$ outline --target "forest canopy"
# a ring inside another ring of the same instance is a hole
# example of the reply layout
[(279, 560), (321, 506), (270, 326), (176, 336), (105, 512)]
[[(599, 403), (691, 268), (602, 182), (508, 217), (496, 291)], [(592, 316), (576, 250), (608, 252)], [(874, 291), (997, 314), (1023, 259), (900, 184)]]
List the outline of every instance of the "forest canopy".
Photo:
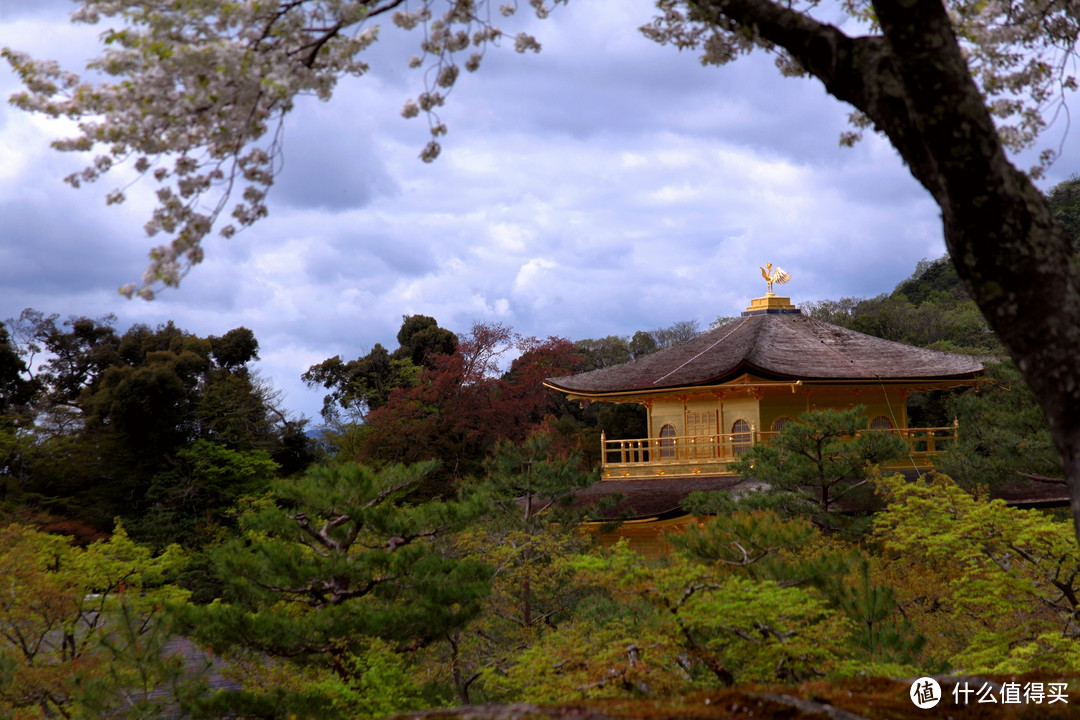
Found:
[[(1037, 473), (1052, 481), (1061, 471), (1037, 404), (1014, 368), (991, 369), (987, 383), (913, 401), (925, 416), (958, 414), (963, 438), (943, 460), (957, 477), (927, 476), (914, 482), (865, 471), (897, 450), (892, 434), (852, 443), (858, 410), (802, 418), (780, 442), (790, 450), (819, 440), (828, 445), (829, 467), (814, 469), (792, 462), (766, 477), (771, 454), (747, 454), (743, 459), (775, 492), (686, 505), (696, 516), (662, 560), (598, 542), (589, 506), (574, 501), (595, 480), (599, 431), (641, 433), (636, 415), (597, 402), (584, 409), (542, 389), (543, 377), (606, 366), (697, 332), (693, 322), (603, 339), (524, 338), (492, 323), (453, 333), (428, 316), (403, 316), (396, 349), (377, 348), (353, 360), (332, 358), (311, 367), (309, 381), (327, 391), (329, 429), (321, 440), (310, 436), (248, 367), (261, 345), (245, 327), (203, 338), (168, 324), (117, 329), (110, 318), (55, 317), (29, 310), (6, 324), (0, 347), (4, 539), (0, 560), (10, 580), (0, 615), (42, 641), (31, 650), (0, 633), (0, 710), (25, 716), (185, 713), (193, 717), (373, 718), (420, 709), (479, 703), (562, 702), (593, 698), (660, 699), (765, 684), (790, 697), (873, 677), (1001, 673), (1039, 676), (1014, 692), (1063, 698), (1080, 666), (1076, 647), (1077, 547), (1067, 518), (988, 499), (995, 479)], [(924, 262), (889, 294), (867, 300), (823, 301), (806, 309), (841, 323), (986, 355), (986, 323), (960, 310), (970, 304), (946, 258)], [(961, 318), (929, 338), (912, 318)], [(837, 510), (857, 492), (877, 499), (861, 514)], [(71, 630), (67, 640), (54, 644), (56, 622)], [(187, 654), (176, 662), (178, 635)]]

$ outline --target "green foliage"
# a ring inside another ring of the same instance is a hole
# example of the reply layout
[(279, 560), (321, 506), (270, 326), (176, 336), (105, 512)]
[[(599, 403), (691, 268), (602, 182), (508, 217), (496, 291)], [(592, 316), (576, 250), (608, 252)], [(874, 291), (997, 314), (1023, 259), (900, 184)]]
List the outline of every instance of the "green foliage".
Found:
[(244, 687), (244, 693), (223, 693), (198, 699), (189, 705), (195, 717), (250, 717), (291, 719), (302, 718), (340, 718), (350, 720), (366, 720), (426, 708), (438, 703), (417, 680), (418, 668), (412, 663), (415, 653), (403, 654), (379, 638), (364, 638), (358, 644), (358, 652), (347, 659), (347, 675), (337, 675), (330, 669), (271, 660), (259, 653), (233, 654), (223, 673), (228, 680)]
[(402, 655), (396, 652), (386, 643), (376, 638), (372, 638), (365, 649), (352, 657), (348, 669), (348, 680), (342, 684), (340, 690), (334, 691), (338, 678), (328, 679), (313, 689), (320, 691), (329, 691), (333, 706), (343, 715), (350, 718), (379, 718), (407, 711), (422, 709), (426, 705), (423, 690), (415, 680), (416, 672)]
[(1060, 479), (1063, 475), (1060, 458), (1054, 445), (1042, 409), (1012, 361), (986, 364), (985, 376), (978, 386), (952, 399), (949, 407), (958, 421), (958, 440), (938, 462), (944, 472), (969, 489), (982, 485), (994, 488), (1013, 483), (1029, 474)]
[(505, 514), (518, 517), (517, 524), (531, 532), (564, 516), (576, 492), (589, 486), (599, 478), (597, 472), (583, 470), (581, 460), (575, 453), (564, 459), (556, 453), (550, 434), (540, 432), (531, 435), (519, 444), (504, 441), (498, 445), (485, 463), (488, 473), (484, 486)]
[(258, 342), (252, 331), (244, 327), (240, 327), (229, 331), (223, 337), (209, 337), (213, 357), (217, 364), (224, 369), (232, 369), (244, 365), (253, 360), (258, 358)]
[(583, 370), (592, 370), (605, 368), (624, 363), (634, 359), (628, 338), (611, 335), (597, 339), (587, 339), (576, 341), (575, 346), (585, 360)]
[[(575, 563), (580, 574), (607, 589), (619, 609), (595, 622), (622, 622), (624, 639), (618, 650), (632, 644), (641, 650), (638, 659), (650, 657), (651, 686), (672, 689), (753, 681), (786, 682), (824, 674), (845, 651), (851, 623), (811, 588), (798, 587), (769, 580), (756, 580), (724, 563), (708, 564), (677, 554), (663, 564), (650, 566), (642, 558), (619, 547), (609, 554), (585, 556)], [(581, 666), (599, 679), (615, 647), (600, 647), (604, 659), (591, 666)], [(636, 681), (630, 689), (642, 689)], [(636, 667), (623, 661), (627, 670)]]
[(725, 668), (740, 682), (798, 682), (829, 672), (836, 659), (843, 654), (851, 625), (848, 619), (805, 589), (797, 587), (784, 587), (772, 581), (760, 581), (731, 577), (718, 584), (705, 586), (687, 585), (685, 592), (695, 592), (678, 611), (685, 629), (704, 638), (705, 647), (714, 652)]
[[(895, 433), (868, 430), (863, 408), (857, 407), (846, 410), (817, 410), (805, 413), (784, 428), (771, 443), (754, 445), (732, 467), (739, 474), (754, 478), (766, 484), (762, 499), (791, 513), (806, 513), (828, 533), (847, 524), (832, 509), (837, 502), (858, 500), (858, 490), (866, 485), (870, 467), (902, 455), (907, 445)], [(751, 494), (751, 503), (759, 499)]]
[(603, 618), (576, 618), (544, 636), (543, 640), (519, 653), (512, 664), (498, 672), (493, 668), (486, 668), (484, 681), (498, 696), (526, 702), (559, 703), (587, 698), (665, 696), (693, 686), (677, 659), (681, 648), (670, 620), (661, 612), (637, 602), (629, 606), (624, 603), (606, 603), (595, 609), (595, 615), (605, 614)]
[(805, 518), (782, 519), (774, 511), (760, 510), (752, 512), (733, 509), (689, 527), (682, 533), (669, 535), (668, 539), (681, 553), (748, 579), (778, 583), (781, 587), (796, 586), (816, 589), (817, 597), (847, 617), (852, 624), (844, 654), (837, 659), (852, 671), (866, 672), (875, 667), (914, 669), (925, 640), (914, 626), (899, 614), (899, 603), (892, 588), (872, 578), (870, 560), (864, 553), (822, 538), (821, 533)]
[(515, 653), (534, 645), (549, 629), (568, 620), (583, 591), (564, 559), (585, 549), (589, 539), (578, 531), (583, 511), (570, 507), (575, 493), (596, 480), (596, 473), (582, 470), (578, 457), (560, 458), (549, 434), (537, 433), (518, 445), (502, 442), (485, 464), (489, 474), (481, 487), (492, 503), (492, 510), (483, 523), (464, 530), (454, 541), (462, 556), (485, 562), (497, 569), (480, 615), (463, 631), (447, 634), (446, 656), (452, 686), (460, 703), (471, 703), (478, 693), (487, 699), (500, 696), (500, 683), (491, 685), (483, 667), (505, 667)]
[(140, 528), (139, 536), (154, 546), (176, 542), (188, 547), (199, 546), (213, 539), (231, 524), (231, 508), (244, 495), (261, 493), (267, 488), (271, 479), (277, 475), (279, 467), (265, 450), (238, 451), (222, 444), (200, 439), (176, 453), (175, 468), (154, 475), (147, 492), (147, 499), (151, 504), (144, 517), (134, 520), (133, 524)]
[(437, 640), (474, 618), (488, 590), (489, 570), (479, 562), (457, 559), (442, 540), (444, 535), (476, 519), (485, 506), (479, 502), (407, 504), (404, 500), (432, 469), (434, 464), (406, 467), (393, 465), (378, 472), (353, 464), (314, 468), (301, 477), (272, 483), (273, 501), (258, 503), (240, 520), (245, 535), (211, 552), (225, 590), (222, 602), (202, 607), (186, 606), (176, 609), (186, 630), (219, 650), (237, 649), (261, 653), (320, 672), (329, 671), (354, 688), (370, 670), (363, 660), (373, 638), (380, 638), (395, 648), (413, 648)]
[(670, 534), (667, 539), (679, 551), (706, 563), (745, 571), (752, 579), (791, 579), (791, 551), (806, 547), (818, 539), (819, 534), (809, 521), (803, 518), (782, 519), (774, 512), (763, 510), (751, 511), (734, 510), (713, 516), (701, 523), (688, 526), (683, 532)]
[(10, 336), (3, 323), (0, 323), (0, 413), (7, 414), (22, 407), (30, 401), (36, 389), (36, 383), (26, 378), (27, 367), (11, 340)]
[(941, 300), (947, 298), (960, 302), (967, 299), (968, 295), (949, 256), (943, 256), (932, 261), (924, 258), (918, 262), (912, 275), (897, 286), (894, 291), (894, 295), (901, 295), (914, 305), (919, 306), (928, 301)]
[(116, 516), (126, 520), (133, 535), (161, 546), (178, 538), (192, 547), (209, 539), (192, 532), (207, 515), (217, 517), (239, 490), (221, 487), (228, 477), (240, 478), (219, 452), (216, 457), (223, 462), (215, 477), (208, 460), (194, 462), (195, 456), (206, 454), (204, 442), (236, 453), (267, 453), (290, 473), (311, 462), (312, 453), (300, 421), (290, 420), (275, 405), (276, 397), (245, 365), (257, 357), (258, 343), (250, 329), (237, 328), (220, 337), (199, 337), (168, 323), (155, 329), (138, 324), (119, 336), (112, 326), (116, 319), (73, 318), (61, 324), (58, 318), (26, 309), (13, 326), (13, 338), (23, 368), (31, 361), (36, 370), (31, 396), (17, 408), (0, 409), (0, 466), (19, 479), (7, 485), (11, 501), (38, 512), (76, 519), (106, 533)]
[(640, 556), (621, 547), (609, 553), (566, 557), (560, 563), (572, 572), (575, 581), (591, 589), (576, 606), (573, 614), (537, 638), (527, 648), (506, 660), (483, 671), (483, 684), (504, 701), (552, 702), (587, 697), (665, 695), (689, 687), (692, 681), (679, 660), (683, 645), (672, 614), (646, 598), (644, 589), (652, 580), (651, 570)]
[(1075, 252), (1080, 252), (1080, 178), (1075, 174), (1067, 180), (1053, 187), (1048, 194), (1048, 199), (1055, 218), (1065, 231), (1072, 243)]
[(413, 315), (403, 317), (403, 323), (397, 335), (399, 350), (395, 352), (395, 360), (400, 357), (407, 358), (416, 366), (428, 366), (432, 357), (452, 354), (457, 348), (458, 340), (455, 334), (448, 330), (438, 327), (437, 321), (429, 316)]
[(647, 331), (638, 331), (632, 336), (608, 336), (598, 339), (586, 339), (577, 341), (575, 345), (584, 358), (583, 371), (599, 369), (619, 364), (643, 357), (656, 351), (690, 340), (700, 333), (696, 320), (676, 322), (669, 326)]
[(879, 479), (878, 485), (889, 501), (888, 508), (875, 519), (875, 535), (882, 541), (884, 549), (904, 565), (922, 567), (937, 583), (917, 589), (921, 594), (939, 586), (943, 592), (935, 600), (937, 611), (947, 616), (953, 637), (949, 660), (951, 666), (969, 673), (1017, 673), (1053, 670), (1074, 672), (1079, 669), (1080, 607), (1080, 557), (1071, 523), (1057, 521), (1036, 511), (1011, 508), (1001, 501), (975, 498), (943, 474), (909, 483), (899, 476)]
[[(696, 320), (688, 320), (684, 321), (678, 321), (669, 326), (649, 331), (648, 334), (653, 341), (656, 350), (667, 348), (687, 341), (698, 335), (700, 331)], [(631, 340), (632, 347), (637, 339), (636, 334)], [(642, 345), (647, 348), (647, 343)]]
[[(669, 536), (669, 540), (681, 552), (745, 582), (764, 583), (767, 590), (763, 597), (793, 587), (803, 588), (800, 595), (763, 601), (791, 602), (795, 606), (808, 603), (803, 609), (809, 612), (819, 603), (824, 602), (832, 616), (837, 610), (849, 616), (851, 629), (841, 633), (829, 658), (819, 658), (828, 665), (850, 654), (853, 643), (857, 652), (859, 627), (852, 622), (861, 620), (846, 602), (849, 590), (844, 580), (850, 564), (848, 553), (823, 539), (820, 532), (805, 518), (783, 519), (773, 511), (763, 510), (748, 512), (738, 511), (710, 518), (702, 524), (689, 527), (683, 536)], [(756, 627), (762, 641), (786, 641), (782, 631), (766, 625)], [(734, 632), (741, 638), (759, 642), (748, 614)], [(810, 668), (786, 668), (783, 673), (777, 665), (778, 680), (802, 679)], [(770, 615), (768, 608), (763, 606), (743, 610), (760, 612), (759, 619)], [(781, 649), (777, 645), (770, 651), (763, 650), (765, 658)], [(732, 668), (738, 661), (729, 657), (724, 667)], [(796, 646), (788, 646), (783, 652), (793, 652)], [(837, 615), (830, 622), (843, 623)], [(798, 656), (798, 662), (803, 662), (807, 657)]]
[(899, 612), (900, 604), (892, 587), (876, 582), (873, 577), (869, 559), (863, 555), (858, 562), (854, 582), (837, 586), (831, 597), (840, 610), (851, 620), (854, 628), (851, 638), (856, 650), (854, 662), (864, 664), (858, 671), (865, 672), (874, 667), (889, 665), (907, 668), (910, 673), (927, 641), (910, 620)]
[(328, 423), (339, 424), (341, 410), (347, 413), (345, 420), (363, 419), (371, 411), (386, 405), (392, 392), (416, 387), (422, 369), (433, 367), (437, 357), (454, 353), (458, 346), (457, 336), (450, 331), (439, 327), (434, 317), (419, 315), (405, 315), (397, 337), (399, 347), (391, 353), (379, 343), (367, 354), (346, 363), (338, 355), (311, 367), (301, 377), (310, 388), (320, 384), (329, 391), (324, 397), (322, 415)]

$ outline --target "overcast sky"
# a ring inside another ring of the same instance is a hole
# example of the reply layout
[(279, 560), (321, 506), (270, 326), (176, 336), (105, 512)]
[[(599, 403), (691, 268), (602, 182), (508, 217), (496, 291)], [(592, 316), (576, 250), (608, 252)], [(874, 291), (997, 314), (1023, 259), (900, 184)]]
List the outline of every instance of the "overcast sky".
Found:
[[(424, 118), (404, 120), (399, 109), (420, 87), (420, 74), (405, 65), (419, 38), (389, 27), (370, 53), (371, 74), (341, 82), (329, 104), (304, 98), (286, 124), (286, 164), (270, 196), (270, 217), (230, 240), (208, 239), (205, 260), (176, 291), (163, 291), (153, 303), (121, 298), (116, 289), (140, 278), (152, 243), (142, 230), (150, 205), (137, 197), (120, 207), (103, 204), (110, 179), (75, 191), (59, 179), (82, 166), (82, 159), (48, 148), (68, 127), (0, 106), (0, 320), (17, 316), (26, 306), (63, 316), (116, 314), (121, 330), (137, 322), (156, 325), (171, 319), (186, 331), (215, 336), (240, 325), (253, 329), (261, 345), (259, 371), (284, 394), (287, 409), (317, 418), (321, 393), (304, 387), (298, 376), (309, 366), (336, 355), (353, 360), (379, 342), (391, 348), (403, 314), (427, 313), (451, 330), (465, 333), (474, 321), (500, 321), (525, 335), (581, 338), (628, 334), (694, 318), (704, 327), (718, 316), (736, 315), (765, 290), (758, 267), (769, 261), (789, 271), (794, 279), (780, 290), (796, 302), (881, 294), (911, 274), (919, 258), (938, 258), (944, 251), (938, 209), (884, 140), (871, 136), (852, 150), (838, 147), (849, 109), (826, 96), (818, 81), (782, 79), (768, 56), (754, 56), (725, 68), (702, 68), (695, 55), (653, 45), (636, 30), (652, 16), (648, 0), (576, 0), (544, 21), (529, 22), (544, 51), (538, 55), (490, 51), (480, 72), (461, 78), (441, 114), (449, 129), (440, 159), (428, 166), (416, 157), (428, 139)], [(0, 43), (77, 69), (97, 52), (97, 29), (69, 25), (67, 0), (0, 0)], [(1045, 137), (1064, 152), (1042, 187), (1047, 188), (1080, 170), (1080, 134), (1055, 127)], [(20, 88), (5, 62), (0, 71), (0, 96)]]

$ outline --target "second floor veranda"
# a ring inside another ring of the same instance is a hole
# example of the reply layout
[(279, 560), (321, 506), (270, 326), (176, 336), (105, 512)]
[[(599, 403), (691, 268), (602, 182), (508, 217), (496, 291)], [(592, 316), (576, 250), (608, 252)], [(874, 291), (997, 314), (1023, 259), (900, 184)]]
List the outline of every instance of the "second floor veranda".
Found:
[[(779, 432), (759, 431), (752, 427), (743, 432), (688, 436), (676, 436), (636, 439), (608, 439), (602, 435), (602, 479), (612, 479), (702, 475), (734, 475), (731, 465), (744, 453), (756, 444), (773, 442)], [(862, 432), (890, 432), (898, 435), (908, 444), (908, 452), (903, 458), (884, 464), (885, 468), (908, 468), (929, 469), (934, 467), (934, 458), (950, 448), (956, 442), (957, 430), (956, 425), (947, 427), (868, 430)]]

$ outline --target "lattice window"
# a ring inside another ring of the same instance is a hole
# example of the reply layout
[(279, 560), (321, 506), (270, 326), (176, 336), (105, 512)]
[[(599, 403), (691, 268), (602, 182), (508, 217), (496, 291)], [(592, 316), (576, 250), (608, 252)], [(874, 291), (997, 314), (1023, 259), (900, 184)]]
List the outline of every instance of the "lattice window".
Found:
[(686, 417), (687, 436), (698, 439), (694, 440), (688, 440), (688, 452), (694, 458), (708, 458), (713, 456), (714, 441), (708, 438), (716, 435), (716, 414), (712, 411), (706, 412), (687, 412)]
[(732, 450), (735, 455), (740, 455), (747, 451), (751, 446), (752, 442), (751, 426), (746, 420), (740, 419), (734, 422), (732, 428)]
[(784, 417), (780, 417), (773, 421), (771, 428), (772, 433), (779, 433), (793, 422), (790, 418)]
[(869, 426), (871, 430), (893, 430), (895, 427), (892, 421), (888, 417), (881, 415), (872, 418)]
[(714, 435), (716, 432), (716, 419), (715, 412), (710, 411), (708, 412), (689, 412), (686, 414), (687, 436), (701, 436)]
[(659, 434), (660, 440), (660, 455), (661, 459), (673, 459), (675, 456), (675, 439), (677, 432), (674, 426), (670, 424), (666, 424), (662, 426)]

